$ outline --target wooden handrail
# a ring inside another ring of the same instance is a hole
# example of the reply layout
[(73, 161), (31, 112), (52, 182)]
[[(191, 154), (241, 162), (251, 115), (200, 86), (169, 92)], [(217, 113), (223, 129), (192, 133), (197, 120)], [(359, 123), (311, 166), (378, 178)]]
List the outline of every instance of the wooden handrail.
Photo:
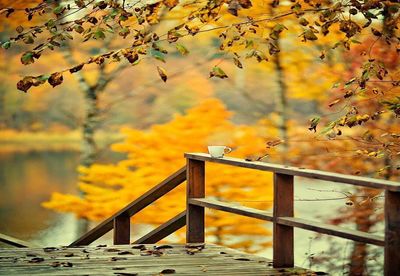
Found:
[(309, 178), (341, 183), (378, 189), (383, 189), (398, 192), (400, 192), (400, 183), (381, 179), (375, 179), (371, 178), (328, 172), (316, 170), (306, 169), (295, 167), (256, 161), (247, 161), (242, 159), (229, 157), (219, 158), (212, 158), (209, 154), (199, 153), (186, 153), (185, 157), (192, 160), (205, 161), (247, 168), (284, 174), (286, 175), (299, 176)]
[(0, 233), (0, 242), (4, 243), (5, 244), (20, 248), (34, 247), (34, 244), (32, 244), (28, 242)]
[[(114, 228), (115, 221), (124, 220), (120, 218), (129, 218), (175, 188), (186, 180), (186, 167), (182, 167), (159, 184), (151, 189), (147, 192), (107, 219), (105, 220), (94, 228), (72, 243), (68, 246), (75, 246), (88, 245), (102, 236)], [(117, 236), (117, 240), (121, 239), (122, 240), (127, 241), (126, 236), (121, 238), (122, 235), (129, 235), (129, 231), (126, 231), (126, 228), (120, 228), (123, 233), (121, 236)], [(129, 227), (129, 224), (125, 224), (125, 226)], [(129, 242), (129, 236), (128, 239)]]
[[(221, 158), (214, 158), (207, 154), (201, 153), (186, 153), (188, 178), (187, 197), (187, 242), (204, 242), (204, 207), (210, 208), (273, 222), (273, 267), (294, 267), (294, 239), (293, 228), (295, 227), (344, 238), (359, 242), (367, 243), (385, 247), (384, 266), (384, 272), (385, 276), (397, 275), (400, 269), (400, 183), (392, 181), (340, 174), (254, 161), (248, 161), (236, 158), (227, 157)], [(342, 228), (337, 226), (319, 223), (312, 221), (294, 217), (293, 203), (294, 199), (293, 189), (294, 183), (294, 176), (298, 176), (315, 179), (385, 190), (385, 237), (377, 236), (369, 233)], [(205, 161), (246, 168), (274, 172), (274, 203), (273, 214), (260, 210), (205, 198)]]

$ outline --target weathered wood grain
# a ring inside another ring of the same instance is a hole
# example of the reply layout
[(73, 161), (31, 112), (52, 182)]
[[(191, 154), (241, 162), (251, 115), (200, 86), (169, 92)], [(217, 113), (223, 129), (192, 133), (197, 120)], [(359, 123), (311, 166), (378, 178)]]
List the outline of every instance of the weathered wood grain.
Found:
[[(140, 275), (159, 275), (164, 269), (174, 270), (176, 275), (217, 275), (221, 276), (228, 275), (292, 275), (290, 271), (278, 270), (271, 267), (271, 261), (262, 257), (248, 254), (225, 247), (207, 244), (196, 249), (192, 244), (190, 249), (184, 244), (163, 246), (152, 244), (145, 244), (146, 250), (141, 250), (135, 245), (120, 245), (100, 247), (50, 248), (45, 252), (43, 248), (34, 248), (0, 249), (0, 275), (118, 275), (118, 273), (136, 273)], [(312, 271), (296, 268), (305, 275), (311, 275)], [(44, 258), (42, 261), (35, 263), (31, 261), (36, 257)], [(149, 252), (162, 252), (162, 255), (156, 254), (145, 255)]]

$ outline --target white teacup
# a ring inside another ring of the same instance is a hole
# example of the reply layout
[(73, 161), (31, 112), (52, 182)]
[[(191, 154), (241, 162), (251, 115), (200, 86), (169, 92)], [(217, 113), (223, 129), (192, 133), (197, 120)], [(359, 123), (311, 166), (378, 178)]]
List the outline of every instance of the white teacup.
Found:
[(217, 158), (221, 158), (226, 154), (230, 153), (233, 150), (229, 147), (225, 146), (208, 146), (208, 151), (211, 156), (212, 157)]

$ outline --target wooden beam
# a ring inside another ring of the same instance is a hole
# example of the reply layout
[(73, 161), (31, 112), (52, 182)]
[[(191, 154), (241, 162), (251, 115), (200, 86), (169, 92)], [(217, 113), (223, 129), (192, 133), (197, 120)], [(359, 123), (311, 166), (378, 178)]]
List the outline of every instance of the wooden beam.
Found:
[(198, 199), (189, 199), (189, 204), (218, 210), (231, 213), (254, 218), (267, 221), (273, 221), (273, 215), (272, 213), (257, 209), (248, 207), (242, 205), (229, 203), (227, 202), (222, 202), (217, 200), (204, 198), (205, 199), (201, 199), (197, 198)]
[[(294, 267), (294, 234), (293, 227), (276, 223), (274, 221), (273, 230), (273, 267), (277, 268), (290, 267)], [(275, 218), (283, 216), (293, 217), (294, 211), (294, 188), (293, 186), (294, 176), (276, 173), (274, 175), (274, 201), (273, 214)]]
[(204, 207), (189, 204), (189, 200), (192, 198), (205, 198), (205, 165), (204, 161), (202, 161), (187, 159), (187, 192), (186, 199), (187, 197), (186, 235), (186, 243), (204, 243), (205, 239), (204, 228), (205, 228)]
[(398, 275), (400, 271), (400, 193), (386, 191), (385, 196), (385, 241), (384, 264), (384, 276)]
[(130, 216), (126, 215), (120, 215), (114, 218), (114, 233), (113, 237), (114, 245), (129, 244), (130, 242)]
[(134, 244), (145, 244), (156, 243), (166, 237), (173, 233), (181, 228), (186, 225), (186, 211), (184, 211), (179, 214), (165, 223), (158, 227), (139, 239), (134, 242)]
[(25, 241), (21, 240), (18, 239), (4, 234), (0, 234), (0, 242), (5, 243), (5, 244), (20, 248), (35, 247), (35, 245)]
[(327, 181), (336, 182), (378, 189), (382, 189), (400, 192), (400, 183), (397, 182), (358, 176), (341, 174), (315, 170), (306, 169), (289, 166), (275, 164), (256, 161), (247, 161), (242, 159), (229, 157), (217, 158), (212, 158), (209, 154), (199, 153), (186, 153), (184, 157), (194, 160), (205, 161), (229, 165), (277, 173), (323, 180)]
[(88, 245), (110, 231), (113, 227), (114, 218), (122, 214), (127, 214), (131, 217), (132, 216), (153, 202), (169, 192), (186, 180), (186, 166), (180, 169), (156, 186), (151, 189), (147, 192), (110, 217), (91, 230), (69, 245), (70, 246), (75, 246)]
[(336, 226), (308, 220), (299, 218), (289, 217), (278, 217), (276, 220), (278, 224), (283, 225), (301, 228), (307, 230), (314, 231), (320, 233), (339, 237), (359, 242), (377, 245), (378, 246), (384, 246), (384, 237), (360, 231), (348, 229)]

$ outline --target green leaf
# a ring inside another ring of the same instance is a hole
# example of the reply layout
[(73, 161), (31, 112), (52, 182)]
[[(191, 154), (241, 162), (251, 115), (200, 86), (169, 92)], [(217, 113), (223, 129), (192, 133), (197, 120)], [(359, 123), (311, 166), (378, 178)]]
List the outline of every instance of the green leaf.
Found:
[(64, 8), (63, 6), (59, 6), (53, 9), (53, 13), (57, 15), (62, 14), (64, 12)]
[(310, 131), (314, 130), (312, 131), (316, 132), (316, 129), (318, 124), (320, 120), (320, 117), (315, 117), (311, 119), (310, 120), (310, 125), (309, 129)]
[(99, 29), (94, 32), (94, 37), (95, 39), (99, 39), (103, 40), (105, 37), (105, 35), (102, 29)]
[(227, 78), (228, 78), (228, 77), (224, 71), (219, 67), (218, 66), (214, 66), (212, 69), (211, 73), (210, 71), (210, 77), (209, 75), (210, 79), (212, 77), (217, 77), (222, 79)]
[(177, 49), (183, 56), (188, 54), (189, 52), (189, 51), (186, 47), (181, 44), (176, 44), (176, 47)]
[(159, 51), (152, 49), (151, 48), (150, 53), (152, 57), (165, 63), (165, 55)]
[(312, 41), (318, 40), (318, 38), (311, 29), (307, 29), (304, 33), (303, 35), (305, 40), (309, 40)]
[(75, 25), (74, 28), (75, 31), (80, 34), (84, 32), (84, 28), (80, 25)]
[(2, 46), (3, 49), (9, 49), (11, 46), (11, 42), (9, 41), (7, 41), (3, 43)]
[(32, 52), (27, 52), (23, 54), (21, 58), (21, 63), (25, 65), (27, 65), (33, 63), (34, 63), (34, 56), (33, 58), (34, 53)]

